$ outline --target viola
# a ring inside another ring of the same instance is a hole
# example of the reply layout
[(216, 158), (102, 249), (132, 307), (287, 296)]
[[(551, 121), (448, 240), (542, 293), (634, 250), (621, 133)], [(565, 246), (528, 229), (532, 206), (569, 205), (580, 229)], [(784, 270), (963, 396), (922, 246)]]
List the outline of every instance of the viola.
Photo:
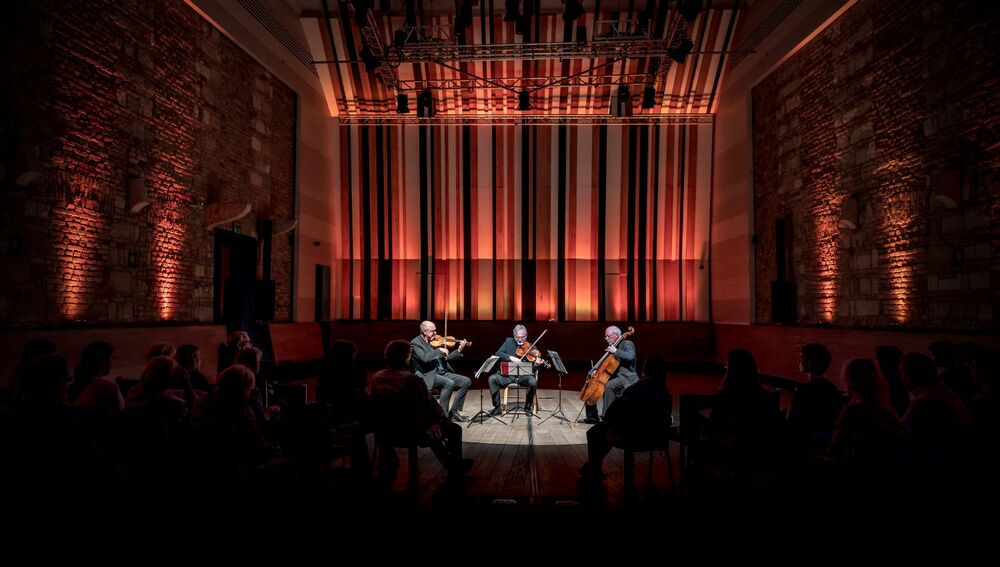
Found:
[[(448, 336), (434, 335), (429, 342), (432, 347), (437, 348), (445, 348), (452, 349), (460, 346), (464, 339), (457, 339), (452, 336)], [(465, 340), (465, 347), (471, 346), (471, 341)]]
[(538, 364), (543, 365), (547, 368), (551, 368), (551, 363), (542, 359), (540, 350), (535, 348), (530, 348), (526, 345), (522, 345), (517, 347), (515, 352), (518, 357), (525, 361)]
[[(590, 371), (580, 394), (580, 399), (584, 401), (586, 405), (596, 405), (599, 400), (603, 397), (606, 383), (617, 370), (620, 364), (619, 360), (609, 352), (605, 352), (601, 359), (598, 362)], [(617, 347), (622, 340), (634, 334), (634, 327), (628, 327), (628, 330), (616, 340), (612, 346)]]

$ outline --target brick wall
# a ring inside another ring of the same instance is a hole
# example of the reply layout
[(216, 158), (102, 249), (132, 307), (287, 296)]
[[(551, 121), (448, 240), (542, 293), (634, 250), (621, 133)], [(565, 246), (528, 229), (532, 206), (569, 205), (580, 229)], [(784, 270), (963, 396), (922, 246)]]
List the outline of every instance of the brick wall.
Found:
[[(80, 0), (16, 0), (5, 5), (0, 29), (8, 59), (0, 63), (4, 79), (0, 100), (6, 119), (0, 123), (0, 144), (7, 172), (0, 181), (3, 205), (0, 215), (0, 324), (11, 326), (43, 325), (74, 321), (100, 322), (211, 321), (213, 314), (213, 234), (205, 229), (205, 205), (220, 202), (248, 202), (254, 206), (250, 216), (238, 221), (245, 233), (254, 234), (258, 218), (290, 218), (293, 204), (294, 93), (180, 0)], [(272, 273), (277, 289), (276, 316), (280, 321), (290, 319), (292, 252), (287, 236), (274, 241)], [(12, 183), (17, 145), (26, 143), (39, 149), (43, 176), (27, 189)], [(130, 178), (143, 178), (152, 204), (136, 215), (126, 213), (126, 186)]]
[(1000, 282), (1000, 252), (997, 238), (1000, 215), (1000, 28), (1000, 4), (984, 2), (862, 0), (753, 89), (754, 198), (755, 202), (757, 319), (764, 322), (771, 318), (771, 281), (776, 278), (774, 221), (790, 217), (793, 226), (792, 275), (797, 287), (797, 315), (799, 323), (875, 327), (962, 329), (996, 329), (1000, 320), (997, 292)]

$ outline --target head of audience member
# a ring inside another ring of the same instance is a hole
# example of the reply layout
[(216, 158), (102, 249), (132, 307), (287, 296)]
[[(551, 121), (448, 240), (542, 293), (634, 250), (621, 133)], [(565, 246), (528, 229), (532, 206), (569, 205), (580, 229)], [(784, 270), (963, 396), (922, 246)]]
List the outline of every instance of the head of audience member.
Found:
[(832, 356), (829, 350), (823, 345), (819, 343), (810, 343), (801, 347), (800, 352), (800, 371), (814, 377), (822, 376), (830, 367), (832, 360)]
[(190, 372), (196, 372), (200, 371), (201, 359), (199, 346), (191, 344), (184, 344), (179, 347), (175, 356), (175, 360), (179, 366)]
[(66, 358), (53, 354), (48, 354), (35, 357), (25, 367), (23, 377), (23, 391), (25, 401), (31, 405), (42, 403), (57, 403), (65, 400), (70, 379), (70, 375)]
[(250, 338), (247, 332), (242, 330), (237, 330), (229, 334), (227, 341), (227, 343), (231, 348), (239, 350), (251, 346)]
[(260, 349), (252, 346), (248, 346), (239, 350), (236, 355), (234, 362), (235, 365), (243, 365), (254, 373), (255, 377), (260, 371), (260, 364), (262, 353)]
[(404, 340), (393, 340), (388, 343), (384, 351), (384, 355), (388, 369), (398, 370), (405, 369), (410, 365), (412, 353), (412, 349), (410, 343)]
[(30, 339), (23, 344), (21, 355), (21, 364), (24, 365), (36, 358), (42, 356), (55, 354), (56, 348), (54, 342), (49, 339), (41, 337), (36, 337)]
[(173, 344), (165, 342), (156, 342), (149, 346), (146, 353), (146, 360), (148, 361), (156, 357), (163, 356), (170, 358), (174, 357), (176, 350)]
[(147, 363), (141, 378), (143, 396), (151, 396), (162, 393), (167, 390), (183, 387), (183, 379), (179, 373), (183, 371), (170, 356), (157, 356), (150, 359)]
[(900, 366), (903, 355), (902, 351), (898, 347), (890, 345), (882, 345), (877, 347), (875, 353), (879, 368), (883, 376), (899, 376), (901, 371)]
[(844, 380), (847, 385), (848, 394), (852, 401), (877, 403), (887, 408), (891, 408), (890, 396), (888, 386), (885, 380), (879, 373), (875, 363), (871, 360), (866, 358), (858, 358), (850, 361), (844, 366), (843, 373)]
[(979, 347), (973, 357), (972, 368), (972, 378), (977, 387), (980, 397), (987, 398), (991, 398), (997, 395), (1000, 382), (1000, 353), (992, 349), (985, 347)]
[(727, 369), (722, 388), (723, 391), (740, 394), (750, 392), (760, 387), (760, 382), (756, 363), (752, 353), (743, 349), (731, 349), (727, 356)]
[(69, 389), (69, 399), (74, 400), (83, 389), (95, 379), (108, 375), (111, 371), (113, 348), (111, 344), (103, 341), (97, 341), (87, 345), (82, 352), (80, 361), (75, 368), (73, 381)]
[(339, 339), (333, 341), (327, 349), (325, 353), (326, 360), (330, 368), (334, 370), (340, 370), (350, 368), (354, 363), (357, 352), (357, 347), (353, 342), (343, 339)]
[(928, 356), (921, 353), (909, 353), (904, 356), (902, 360), (902, 377), (905, 387), (911, 392), (919, 388), (929, 387), (937, 384), (940, 380), (936, 367), (932, 359)]
[(955, 367), (957, 362), (957, 349), (955, 343), (949, 340), (940, 340), (932, 343), (927, 347), (936, 366), (947, 369), (951, 369)]
[(248, 401), (255, 386), (255, 375), (250, 369), (242, 365), (234, 365), (220, 372), (216, 385), (214, 396), (218, 403), (229, 405), (238, 405)]
[(663, 381), (665, 382), (667, 377), (667, 363), (661, 356), (652, 356), (647, 358), (643, 367), (643, 377), (646, 379), (651, 379)]

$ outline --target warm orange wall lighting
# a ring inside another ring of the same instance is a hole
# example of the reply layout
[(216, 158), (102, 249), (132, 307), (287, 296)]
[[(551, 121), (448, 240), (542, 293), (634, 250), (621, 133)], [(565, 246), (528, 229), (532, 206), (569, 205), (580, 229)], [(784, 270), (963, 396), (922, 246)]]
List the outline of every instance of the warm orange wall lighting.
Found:
[(157, 313), (162, 320), (169, 320), (176, 316), (180, 302), (184, 300), (179, 288), (185, 263), (181, 260), (184, 250), (185, 228), (181, 220), (180, 204), (168, 199), (160, 203), (154, 214), (154, 223), (151, 247), (151, 270), (153, 293)]
[(57, 258), (57, 271), (59, 280), (56, 284), (57, 300), (61, 314), (65, 319), (73, 321), (86, 319), (99, 291), (103, 285), (103, 264), (100, 260), (97, 248), (100, 236), (106, 223), (105, 215), (99, 211), (100, 192), (97, 180), (74, 175), (65, 180), (67, 200), (56, 205), (53, 212), (54, 219), (53, 226), (54, 241), (53, 248)]

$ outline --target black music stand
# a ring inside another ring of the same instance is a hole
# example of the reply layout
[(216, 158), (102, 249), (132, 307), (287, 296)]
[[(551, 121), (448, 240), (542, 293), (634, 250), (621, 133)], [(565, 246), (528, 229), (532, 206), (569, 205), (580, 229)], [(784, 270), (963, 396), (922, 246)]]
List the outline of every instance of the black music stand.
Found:
[(568, 373), (557, 351), (548, 350), (548, 356), (558, 377), (558, 400), (557, 405), (550, 415), (540, 422), (539, 425), (554, 417), (555, 417), (570, 424), (571, 420), (565, 414), (562, 405), (562, 398), (561, 400), (562, 388), (561, 383), (562, 377)]
[[(478, 418), (480, 425), (489, 418), (495, 419), (506, 426), (508, 424), (495, 415), (484, 410), (483, 405), (483, 388), (480, 386), (480, 411), (470, 418), (467, 428), (471, 427)], [(478, 379), (481, 375), (489, 373), (499, 359), (497, 355), (493, 355), (488, 358), (475, 373), (474, 377)]]

